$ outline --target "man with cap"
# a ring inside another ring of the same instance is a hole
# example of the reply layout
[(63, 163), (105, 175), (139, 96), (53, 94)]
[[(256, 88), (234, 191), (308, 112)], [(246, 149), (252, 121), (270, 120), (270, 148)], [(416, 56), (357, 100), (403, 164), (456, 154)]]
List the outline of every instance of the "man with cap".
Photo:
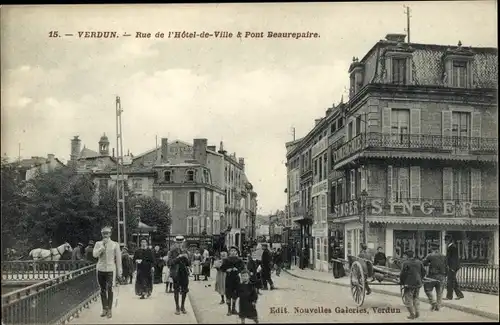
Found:
[(406, 252), (408, 259), (403, 262), (400, 277), (400, 285), (404, 286), (403, 297), (404, 302), (410, 314), (407, 318), (410, 319), (415, 319), (419, 317), (419, 301), (420, 289), (422, 286), (426, 271), (422, 262), (414, 257), (414, 252), (410, 250)]
[(239, 252), (238, 247), (232, 246), (229, 251), (229, 257), (224, 260), (220, 269), (221, 271), (226, 273), (225, 291), (226, 297), (226, 301), (228, 308), (227, 316), (239, 314), (236, 310), (236, 301), (238, 298), (238, 289), (240, 282), (239, 274), (244, 268), (244, 264), (241, 258), (239, 258)]
[[(174, 289), (174, 299), (176, 307), (175, 315), (179, 315), (181, 312), (186, 315), (185, 302), (189, 288), (189, 270), (190, 262), (188, 256), (187, 250), (182, 247), (185, 241), (184, 236), (176, 236), (174, 246), (167, 254), (167, 266), (170, 270), (170, 276), (172, 277)], [(181, 304), (179, 307), (179, 293), (181, 296)], [(166, 289), (168, 291), (168, 283)]]
[[(440, 253), (439, 245), (434, 243), (431, 247), (432, 251), (423, 261), (424, 266), (429, 266), (428, 277), (432, 279), (431, 281), (426, 281), (424, 284), (424, 290), (428, 298), (431, 305), (431, 311), (439, 311), (441, 305), (442, 295), (444, 287), (444, 283), (446, 274), (446, 259), (444, 255)], [(436, 300), (433, 299), (433, 293), (434, 287), (436, 290)]]
[(267, 284), (268, 282), (270, 286), (270, 290), (275, 290), (274, 284), (271, 278), (272, 260), (272, 256), (270, 251), (269, 251), (267, 243), (261, 243), (263, 251), (261, 259), (261, 267), (262, 271), (261, 273), (263, 285), (263, 290), (268, 290)]
[(84, 253), (85, 251), (85, 259), (93, 263), (96, 263), (97, 261), (97, 259), (93, 257), (94, 241), (90, 240), (87, 247), (86, 246)]
[(78, 261), (83, 260), (82, 253), (83, 245), (80, 241), (74, 249), (73, 248), (72, 257), (72, 261)]
[(464, 298), (464, 293), (460, 290), (457, 278), (457, 273), (460, 268), (460, 258), (458, 248), (453, 237), (449, 235), (444, 237), (447, 244), (446, 263), (447, 261), (447, 292), (446, 296), (444, 300), (453, 300), (453, 293), (455, 293), (457, 300)]
[(119, 244), (111, 239), (111, 232), (112, 228), (109, 226), (104, 226), (101, 230), (101, 232), (103, 239), (95, 244), (93, 251), (93, 257), (98, 259), (96, 267), (97, 271), (97, 278), (100, 288), (100, 292), (103, 311), (102, 310), (101, 317), (112, 317), (113, 294), (114, 276), (115, 272), (118, 279), (122, 277), (122, 261), (121, 252)]

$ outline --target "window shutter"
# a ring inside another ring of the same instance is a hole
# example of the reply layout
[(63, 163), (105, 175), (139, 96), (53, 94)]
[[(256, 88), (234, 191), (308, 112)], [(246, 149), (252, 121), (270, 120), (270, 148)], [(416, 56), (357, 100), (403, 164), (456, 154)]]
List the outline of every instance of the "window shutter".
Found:
[(479, 169), (471, 169), (471, 201), (472, 199), (474, 205), (477, 206), (479, 205), (479, 201), (481, 200), (481, 186), (482, 188), (481, 179), (481, 170)]
[(366, 176), (367, 172), (365, 168), (361, 169), (361, 193), (363, 190), (367, 190), (367, 186), (366, 181), (367, 181)]
[(421, 198), (421, 174), (420, 167), (418, 166), (411, 166), (410, 169), (410, 192), (411, 190), (410, 196), (413, 202), (420, 202)]
[(351, 118), (352, 128), (352, 137), (354, 138), (356, 135), (357, 130), (356, 127), (356, 118)]
[(355, 181), (355, 179), (356, 175), (355, 170), (351, 170), (350, 173), (350, 200), (354, 200), (356, 196)]
[(472, 136), (471, 143), (471, 148), (472, 150), (476, 150), (481, 149), (479, 145), (481, 141), (480, 139), (481, 135), (481, 113), (479, 112), (475, 112), (471, 114), (471, 138)]
[(450, 200), (452, 199), (453, 189), (453, 172), (452, 168), (446, 167), (447, 168), (443, 168), (443, 199), (446, 200)]
[(197, 217), (193, 217), (193, 230), (194, 234), (199, 234), (199, 218)]
[(451, 130), (452, 116), (452, 112), (450, 111), (442, 111), (442, 145), (444, 149), (451, 149)]
[(190, 225), (191, 221), (191, 217), (187, 217), (186, 222), (187, 220), (186, 225), (186, 232), (189, 236), (191, 228)]
[(391, 133), (391, 108), (386, 108), (388, 107), (382, 109), (382, 133), (386, 135), (392, 134)]
[(198, 207), (199, 207), (200, 203), (200, 194), (199, 192), (195, 192), (195, 206)]
[(206, 229), (207, 235), (211, 235), (212, 233), (211, 221), (209, 217), (207, 217), (206, 220)]
[(419, 147), (420, 145), (421, 123), (421, 110), (419, 109), (411, 109), (410, 112), (410, 145), (413, 147)]
[(395, 191), (393, 188), (393, 168), (392, 166), (388, 166), (387, 173), (387, 194), (390, 202), (394, 202), (395, 200)]

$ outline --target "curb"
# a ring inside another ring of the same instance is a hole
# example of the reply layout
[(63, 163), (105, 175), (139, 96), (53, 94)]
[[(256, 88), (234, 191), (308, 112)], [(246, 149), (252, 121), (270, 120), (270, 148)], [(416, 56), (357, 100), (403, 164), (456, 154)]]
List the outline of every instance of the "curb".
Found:
[(192, 303), (191, 296), (188, 291), (186, 299), (188, 301), (191, 308), (191, 317), (194, 322), (194, 324), (200, 324), (199, 320), (198, 319), (197, 312), (195, 312), (195, 309)]
[[(468, 307), (460, 306), (454, 304), (443, 302), (441, 305), (448, 308), (479, 316), (493, 320), (498, 321), (499, 315), (495, 313), (492, 313)], [(294, 277), (311, 281), (317, 281), (315, 282), (326, 283), (346, 287), (350, 287), (349, 284), (340, 283), (331, 281), (309, 278), (297, 275), (283, 269), (281, 270)], [(371, 291), (377, 293), (393, 296), (401, 298), (401, 295), (393, 292), (381, 289), (373, 288), (372, 287)], [(424, 303), (428, 304), (428, 300), (420, 297), (419, 300)]]

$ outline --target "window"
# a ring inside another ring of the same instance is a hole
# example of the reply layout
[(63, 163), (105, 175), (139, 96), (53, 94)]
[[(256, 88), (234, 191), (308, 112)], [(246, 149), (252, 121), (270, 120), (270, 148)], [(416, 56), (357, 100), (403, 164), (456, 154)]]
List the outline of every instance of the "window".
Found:
[(471, 175), (470, 170), (466, 169), (453, 169), (453, 199), (461, 201), (468, 201), (467, 202), (471, 200)]
[(329, 261), (328, 256), (329, 249), (328, 248), (328, 239), (329, 238), (325, 237), (323, 239), (323, 261)]
[(318, 162), (316, 159), (314, 162), (314, 176), (316, 177), (318, 174)]
[(207, 170), (203, 170), (204, 182), (204, 183), (209, 184), (210, 184), (209, 179), (209, 172)]
[(336, 200), (337, 196), (336, 189), (336, 183), (334, 182), (331, 187), (330, 194), (331, 208), (330, 212), (333, 213), (334, 213), (335, 209), (334, 209), (337, 203)]
[(336, 131), (337, 127), (336, 121), (334, 121), (331, 125), (330, 130), (332, 135), (335, 131)]
[(193, 217), (193, 230), (192, 234), (196, 235), (200, 234), (200, 221), (199, 217)]
[(348, 135), (348, 140), (352, 139), (353, 137), (353, 122), (350, 122), (348, 125), (348, 132), (347, 137)]
[(406, 84), (406, 75), (407, 63), (405, 58), (393, 58), (392, 61), (392, 83), (394, 84), (398, 84), (402, 85)]
[(173, 204), (173, 195), (172, 191), (161, 191), (160, 194), (160, 200), (170, 207), (172, 210)]
[(356, 131), (356, 135), (360, 134), (361, 132), (361, 122), (362, 124), (361, 116), (357, 116), (359, 117), (356, 117), (356, 123), (355, 127)]
[(328, 155), (326, 152), (323, 156), (323, 177), (325, 180), (328, 176)]
[(409, 140), (409, 127), (410, 111), (405, 109), (393, 109), (391, 112), (391, 141), (393, 146), (402, 145), (407, 145)]
[(343, 127), (343, 122), (344, 122), (343, 118), (339, 118), (338, 123), (338, 128), (341, 129), (339, 128)]
[(362, 174), (361, 176), (362, 171), (361, 169), (357, 169), (356, 172), (356, 178), (355, 182), (356, 192), (356, 197), (360, 197), (361, 189), (361, 184)]
[(188, 194), (188, 207), (191, 208), (196, 208), (198, 207), (197, 192), (193, 191), (190, 191)]
[(224, 177), (227, 182), (228, 180), (228, 170), (226, 165), (225, 170)]
[(172, 172), (170, 171), (164, 171), (164, 181), (167, 182), (172, 182)]
[(187, 221), (186, 226), (186, 231), (188, 235), (192, 235), (194, 232), (194, 227), (193, 218), (195, 217), (189, 216), (186, 221)]
[(320, 202), (320, 214), (321, 218), (320, 219), (322, 223), (326, 223), (327, 219), (327, 195), (325, 194), (323, 194), (319, 196)]
[(320, 156), (317, 160), (319, 163), (318, 172), (319, 170), (319, 176), (318, 181), (321, 181), (323, 178), (323, 166), (322, 157)]
[(455, 148), (464, 149), (468, 148), (470, 133), (471, 135), (471, 114), (468, 112), (452, 112), (452, 130), (453, 144)]
[(336, 196), (337, 194), (336, 203), (338, 204), (342, 203), (344, 201), (343, 194), (343, 186), (342, 182), (338, 182), (336, 186)]
[(408, 200), (410, 197), (409, 167), (402, 167), (400, 168), (393, 168), (392, 186), (393, 192), (393, 197), (395, 200), (395, 202), (400, 202), (403, 200)]
[(195, 172), (192, 170), (188, 170), (186, 173), (186, 181), (191, 182), (195, 180)]
[(212, 225), (211, 221), (209, 217), (206, 218), (206, 222), (205, 225), (206, 223), (205, 230), (207, 235), (211, 235), (212, 233)]
[(206, 193), (206, 209), (207, 211), (211, 211), (212, 209), (212, 192), (208, 191)]
[(320, 238), (316, 238), (316, 259), (320, 260), (321, 258), (321, 240)]
[(453, 87), (461, 87), (459, 88), (467, 87), (467, 62), (465, 61), (453, 61), (452, 80)]
[(328, 133), (327, 132), (329, 131), (325, 130), (324, 129), (323, 136), (324, 137), (326, 137)]
[(356, 197), (356, 170), (352, 169), (354, 170), (350, 170), (349, 175), (348, 173), (349, 178), (348, 183), (348, 196), (349, 200), (354, 200)]
[(132, 187), (134, 191), (142, 191), (142, 179), (138, 178), (134, 178), (133, 180), (132, 178)]

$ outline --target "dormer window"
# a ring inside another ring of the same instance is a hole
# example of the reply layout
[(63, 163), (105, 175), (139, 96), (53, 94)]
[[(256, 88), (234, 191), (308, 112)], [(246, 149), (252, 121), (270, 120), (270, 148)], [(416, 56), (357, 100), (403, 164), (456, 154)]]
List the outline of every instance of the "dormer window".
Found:
[(208, 170), (203, 170), (204, 182), (206, 184), (211, 184), (210, 179), (210, 174)]
[(394, 57), (392, 60), (392, 77), (391, 82), (394, 84), (398, 84), (403, 85), (407, 84), (407, 59), (405, 58), (398, 58)]
[(164, 177), (164, 181), (167, 182), (172, 182), (172, 172), (170, 171), (164, 171), (163, 175)]
[(455, 87), (462, 88), (467, 87), (467, 81), (468, 77), (467, 70), (467, 61), (459, 60), (454, 60), (452, 66), (452, 83), (453, 87)]
[(188, 170), (186, 173), (186, 181), (190, 182), (194, 182), (195, 178), (195, 171), (193, 170)]

